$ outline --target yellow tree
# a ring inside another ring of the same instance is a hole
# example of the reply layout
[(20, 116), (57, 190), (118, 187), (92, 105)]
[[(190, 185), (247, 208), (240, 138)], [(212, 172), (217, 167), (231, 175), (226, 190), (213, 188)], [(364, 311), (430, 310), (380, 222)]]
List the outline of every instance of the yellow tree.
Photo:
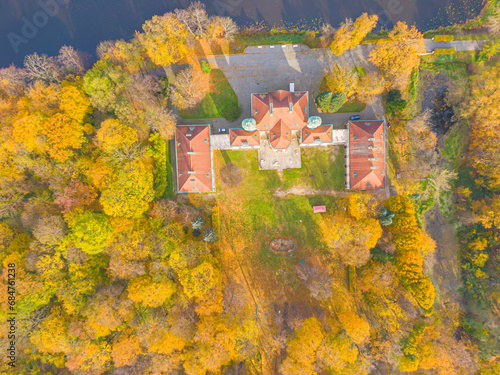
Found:
[(188, 54), (188, 49), (187, 42), (188, 32), (183, 24), (179, 21), (174, 13), (167, 13), (162, 16), (155, 16), (150, 20), (146, 21), (143, 27), (144, 33), (140, 34), (138, 33), (135, 35), (146, 51), (148, 55), (155, 64), (163, 66), (168, 66), (175, 63)]
[(358, 17), (354, 23), (353, 29), (351, 37), (351, 48), (361, 43), (361, 42), (366, 36), (376, 25), (378, 21), (378, 15), (369, 15), (368, 13), (364, 13)]
[(305, 373), (308, 373), (316, 360), (316, 352), (322, 341), (324, 336), (322, 330), (321, 324), (315, 317), (306, 319), (301, 327), (296, 331), (295, 338), (290, 341), (287, 348), (288, 356), (303, 367)]
[(120, 147), (129, 147), (138, 141), (138, 135), (136, 130), (126, 125), (122, 124), (119, 120), (113, 119), (107, 119), (101, 123), (100, 127), (96, 133), (95, 138), (99, 147), (106, 152), (111, 152)]
[(113, 342), (111, 354), (115, 367), (130, 366), (134, 363), (138, 355), (143, 354), (142, 349), (140, 345), (139, 338), (135, 335), (130, 336), (122, 338), (114, 343)]
[(73, 149), (80, 149), (85, 141), (84, 132), (84, 126), (66, 114), (58, 113), (45, 120), (42, 132), (47, 138), (49, 146), (47, 152), (48, 150), (49, 155), (59, 162), (63, 162), (73, 155)]
[(400, 89), (404, 89), (408, 82), (411, 72), (420, 65), (420, 54), (425, 52), (423, 35), (417, 30), (415, 26), (408, 27), (406, 23), (399, 21), (391, 31), (388, 36), (389, 41), (378, 45), (375, 49), (370, 52), (369, 60), (379, 68), (381, 74), (384, 78), (388, 87), (395, 87)]
[(479, 74), (473, 77), (472, 82), (471, 97), (465, 108), (463, 115), (467, 119), (471, 118), (471, 141), (470, 143), (471, 161), (480, 174), (488, 177), (484, 180), (484, 184), (491, 188), (497, 188), (500, 184), (500, 155), (497, 150), (500, 145), (500, 129), (497, 124), (500, 119), (500, 110), (498, 103), (500, 100), (500, 94), (498, 87), (500, 80), (500, 67), (498, 63), (496, 65), (485, 67), (481, 70)]
[(343, 326), (347, 334), (357, 345), (361, 345), (369, 341), (370, 335), (370, 327), (367, 321), (358, 315), (354, 312), (350, 311), (346, 311), (338, 314), (338, 317)]
[(348, 337), (344, 334), (333, 336), (327, 336), (322, 342), (317, 351), (317, 358), (321, 366), (337, 373), (341, 371), (349, 364), (355, 363), (359, 353), (358, 349)]
[(356, 94), (359, 100), (369, 103), (373, 101), (375, 96), (382, 94), (385, 87), (385, 83), (377, 72), (372, 71), (361, 77), (357, 86), (356, 87)]
[(165, 303), (172, 295), (175, 291), (175, 283), (165, 277), (160, 277), (158, 276), (154, 277), (150, 275), (142, 275), (144, 276), (139, 276), (130, 280), (127, 290), (128, 290), (128, 297), (133, 301), (137, 303), (141, 303), (149, 307), (159, 307)]
[(84, 92), (82, 87), (83, 83), (81, 77), (75, 82), (69, 82), (63, 81), (60, 92), (58, 96), (59, 104), (59, 110), (65, 113), (79, 124), (83, 123), (84, 119), (91, 109), (91, 104), (89, 99)]
[(331, 52), (337, 56), (341, 55), (346, 51), (352, 48), (351, 42), (352, 32), (352, 21), (350, 22), (346, 22), (346, 24), (342, 25), (336, 30), (334, 34), (333, 39), (331, 46)]

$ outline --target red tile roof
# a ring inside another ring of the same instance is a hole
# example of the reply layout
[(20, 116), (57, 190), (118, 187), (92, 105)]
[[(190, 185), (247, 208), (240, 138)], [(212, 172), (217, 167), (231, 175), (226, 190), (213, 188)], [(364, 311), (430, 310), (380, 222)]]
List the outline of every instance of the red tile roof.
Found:
[(191, 125), (187, 126), (177, 126), (175, 136), (178, 190), (180, 192), (208, 192), (213, 191), (213, 177), (212, 162), (210, 144), (210, 131), (208, 125)]
[(320, 205), (322, 206), (313, 206), (313, 213), (319, 213), (326, 212), (326, 206), (324, 205)]
[(278, 120), (270, 132), (270, 143), (274, 149), (287, 149), (291, 142), (291, 130), (282, 120)]
[(274, 127), (279, 120), (283, 121), (290, 129), (301, 129), (307, 125), (308, 115), (308, 92), (292, 92), (284, 90), (279, 90), (266, 94), (252, 94), (252, 115), (256, 122), (258, 131), (268, 131)]
[(385, 188), (385, 176), (386, 178), (385, 161), (386, 154), (385, 145), (385, 130), (384, 121), (351, 121), (349, 124), (349, 157), (350, 189), (356, 190), (361, 189), (378, 189)]
[(332, 133), (333, 125), (323, 125), (314, 129), (304, 128), (302, 130), (302, 143), (306, 144), (321, 143), (331, 143), (333, 140)]
[[(260, 140), (259, 131), (248, 132), (243, 129), (230, 129), (230, 142), (231, 146), (236, 147), (243, 146), (253, 146), (260, 145)], [(247, 143), (244, 145), (245, 141)]]

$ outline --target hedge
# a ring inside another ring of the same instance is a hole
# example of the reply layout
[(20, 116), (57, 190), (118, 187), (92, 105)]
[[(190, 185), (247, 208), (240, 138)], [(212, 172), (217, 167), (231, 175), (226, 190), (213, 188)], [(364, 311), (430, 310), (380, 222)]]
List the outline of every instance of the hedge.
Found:
[(433, 40), (437, 42), (447, 42), (455, 40), (453, 35), (435, 35)]
[(437, 55), (451, 55), (455, 53), (457, 51), (453, 48), (438, 48), (434, 49), (434, 54)]

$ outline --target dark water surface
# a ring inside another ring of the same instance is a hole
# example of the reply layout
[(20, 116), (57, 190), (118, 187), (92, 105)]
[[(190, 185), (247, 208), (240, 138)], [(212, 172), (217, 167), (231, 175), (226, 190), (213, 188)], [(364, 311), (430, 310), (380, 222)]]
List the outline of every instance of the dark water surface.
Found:
[[(21, 66), (25, 55), (34, 52), (56, 55), (61, 46), (66, 44), (93, 54), (99, 41), (132, 37), (136, 30), (141, 30), (142, 23), (153, 16), (189, 6), (190, 0), (0, 0), (0, 66), (8, 66), (11, 62)], [(379, 15), (380, 25), (387, 27), (400, 20), (416, 25), (422, 30), (466, 20), (477, 15), (481, 8), (482, 0), (202, 0), (210, 14), (231, 16), (241, 25), (263, 21), (269, 24), (318, 24), (323, 20), (336, 26), (347, 17), (355, 18), (363, 12), (373, 13)]]

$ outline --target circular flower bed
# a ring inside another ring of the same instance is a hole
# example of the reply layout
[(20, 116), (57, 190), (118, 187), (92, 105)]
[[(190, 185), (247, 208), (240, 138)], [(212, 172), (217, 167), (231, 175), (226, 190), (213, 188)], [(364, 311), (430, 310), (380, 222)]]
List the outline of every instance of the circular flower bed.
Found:
[(278, 253), (286, 253), (290, 252), (295, 248), (295, 244), (293, 240), (287, 239), (276, 239), (270, 242), (270, 248), (273, 252)]

